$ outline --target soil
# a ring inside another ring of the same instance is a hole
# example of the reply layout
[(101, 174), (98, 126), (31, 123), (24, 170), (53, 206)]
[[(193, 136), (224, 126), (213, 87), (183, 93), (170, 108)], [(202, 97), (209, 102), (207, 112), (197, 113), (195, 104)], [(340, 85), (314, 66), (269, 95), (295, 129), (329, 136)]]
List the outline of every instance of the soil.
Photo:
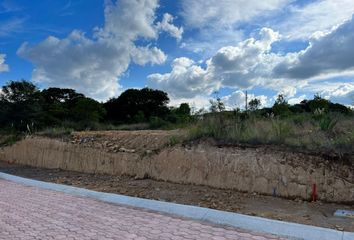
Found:
[(350, 218), (333, 217), (334, 212), (338, 209), (354, 210), (354, 206), (341, 204), (317, 202), (308, 202), (300, 200), (291, 200), (268, 196), (246, 193), (230, 190), (224, 190), (203, 186), (178, 184), (147, 179), (138, 179), (127, 176), (118, 176), (90, 174), (52, 169), (35, 168), (31, 167), (5, 163), (0, 161), (0, 171), (19, 176), (45, 181), (75, 186), (103, 192), (117, 193), (136, 197), (193, 205), (244, 214), (317, 226), (354, 232), (354, 219)]

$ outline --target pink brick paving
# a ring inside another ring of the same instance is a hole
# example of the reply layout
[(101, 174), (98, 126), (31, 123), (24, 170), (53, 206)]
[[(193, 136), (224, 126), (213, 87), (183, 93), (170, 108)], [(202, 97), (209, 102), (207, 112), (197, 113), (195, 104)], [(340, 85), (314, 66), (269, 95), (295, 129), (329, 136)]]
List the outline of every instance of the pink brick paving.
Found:
[(22, 240), (49, 239), (81, 240), (92, 239), (103, 240), (107, 239), (138, 240), (152, 240), (156, 239), (167, 240), (198, 239), (204, 240), (209, 239), (215, 240), (232, 239), (252, 239), (256, 240), (281, 239), (276, 237), (251, 233), (227, 227), (215, 226), (209, 224), (186, 219), (182, 219), (144, 210), (106, 203), (87, 198), (78, 197), (63, 193), (25, 186), (11, 182), (0, 180), (0, 239), (9, 240), (15, 239)]

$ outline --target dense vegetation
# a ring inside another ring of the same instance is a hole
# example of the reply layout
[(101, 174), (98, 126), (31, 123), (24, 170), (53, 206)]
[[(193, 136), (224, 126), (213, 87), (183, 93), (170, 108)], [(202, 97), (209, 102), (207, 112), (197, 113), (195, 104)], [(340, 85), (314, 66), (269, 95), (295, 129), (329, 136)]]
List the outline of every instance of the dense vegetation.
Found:
[(67, 133), (73, 130), (133, 129), (160, 128), (169, 129), (182, 127), (188, 129), (191, 139), (206, 138), (211, 138), (226, 144), (244, 143), (251, 144), (282, 144), (288, 146), (317, 151), (330, 151), (340, 154), (352, 153), (354, 144), (354, 117), (353, 110), (343, 105), (331, 102), (317, 95), (312, 100), (305, 100), (298, 104), (290, 105), (283, 95), (279, 95), (273, 106), (269, 108), (260, 108), (260, 101), (256, 99), (251, 99), (248, 104), (248, 111), (237, 109), (228, 112), (220, 98), (210, 101), (211, 105), (209, 111), (198, 111), (192, 114), (190, 106), (186, 103), (182, 103), (179, 107), (168, 107), (169, 99), (167, 94), (163, 91), (146, 88), (140, 89), (128, 89), (119, 96), (111, 99), (103, 104), (71, 89), (51, 88), (40, 90), (32, 83), (25, 81), (12, 81), (2, 87), (0, 94), (0, 130), (12, 136), (7, 141), (15, 141), (18, 133), (36, 133), (53, 135)]
[(64, 128), (76, 130), (113, 128), (118, 125), (124, 124), (143, 123), (149, 123), (148, 127), (154, 128), (158, 128), (168, 123), (177, 124), (188, 122), (190, 115), (190, 109), (188, 104), (183, 104), (178, 108), (167, 107), (169, 99), (166, 93), (162, 91), (145, 88), (140, 90), (134, 89), (130, 89), (122, 93), (119, 97), (111, 99), (105, 103), (101, 103), (71, 89), (51, 88), (40, 90), (32, 83), (27, 81), (12, 81), (2, 87), (0, 94), (0, 126), (3, 132), (37, 132), (47, 128)]

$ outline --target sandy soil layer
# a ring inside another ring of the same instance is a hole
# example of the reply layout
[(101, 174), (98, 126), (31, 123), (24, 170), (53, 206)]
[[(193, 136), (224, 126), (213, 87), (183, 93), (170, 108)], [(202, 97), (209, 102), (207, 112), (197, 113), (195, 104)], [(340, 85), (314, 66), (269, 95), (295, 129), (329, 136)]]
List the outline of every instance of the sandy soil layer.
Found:
[(70, 185), (105, 192), (117, 193), (132, 196), (199, 206), (228, 211), (274, 219), (306, 224), (348, 231), (354, 231), (354, 219), (346, 218), (339, 218), (333, 216), (334, 211), (338, 209), (354, 209), (354, 206), (319, 202), (307, 202), (299, 200), (290, 200), (268, 196), (246, 193), (230, 190), (223, 190), (202, 186), (179, 184), (150, 180), (152, 179), (138, 179), (126, 176), (118, 176), (89, 174), (53, 169), (34, 168), (25, 166), (10, 164), (0, 161), (0, 171), (11, 174), (44, 181)]

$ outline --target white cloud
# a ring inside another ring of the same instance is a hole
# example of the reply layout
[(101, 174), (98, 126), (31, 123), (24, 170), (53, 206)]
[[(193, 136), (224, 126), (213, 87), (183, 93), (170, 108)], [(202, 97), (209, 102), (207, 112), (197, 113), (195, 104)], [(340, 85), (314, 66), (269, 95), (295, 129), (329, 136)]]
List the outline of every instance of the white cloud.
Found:
[[(244, 109), (246, 104), (246, 95), (244, 91), (237, 90), (231, 94), (223, 97), (221, 98), (222, 102), (224, 102), (226, 108), (229, 109), (233, 109), (237, 108)], [(256, 98), (260, 100), (261, 104), (261, 107), (264, 107), (268, 105), (268, 97), (264, 95), (260, 95), (248, 94), (247, 96), (248, 102), (251, 100)]]
[(231, 26), (237, 23), (248, 21), (257, 16), (266, 14), (272, 11), (278, 10), (287, 3), (290, 1), (288, 0), (269, 0), (265, 1), (251, 0), (197, 0), (189, 1), (191, 0), (182, 0), (182, 15), (185, 20), (187, 26), (193, 28), (215, 28)]
[(207, 109), (210, 105), (210, 97), (206, 95), (196, 95), (196, 96), (189, 98), (172, 98), (169, 104), (171, 106), (177, 107), (182, 103), (188, 103), (194, 111), (204, 108)]
[[(25, 42), (18, 50), (18, 55), (31, 61), (34, 65), (34, 68), (31, 79), (46, 86), (55, 86), (73, 88), (99, 100), (104, 100), (116, 95), (119, 91), (120, 87), (118, 83), (119, 78), (125, 73), (132, 61), (137, 64), (144, 65), (149, 63), (154, 64), (162, 64), (166, 59), (166, 55), (158, 48), (150, 43), (146, 45), (136, 45), (138, 39), (149, 40), (156, 40), (161, 30), (155, 22), (156, 18), (155, 12), (158, 7), (158, 0), (121, 0), (117, 1), (106, 1), (104, 14), (105, 22), (103, 27), (94, 29), (94, 38), (87, 38), (84, 33), (78, 30), (74, 30), (70, 35), (65, 38), (61, 39), (51, 36), (36, 45), (32, 46)], [(165, 19), (169, 25), (171, 29), (162, 29), (171, 31), (172, 27), (171, 19)]]
[(170, 35), (178, 40), (180, 40), (182, 39), (182, 35), (184, 31), (183, 27), (181, 27), (179, 28), (174, 25), (173, 24), (174, 17), (170, 14), (166, 13), (163, 16), (163, 17), (162, 21), (157, 24), (157, 28), (170, 34)]
[[(221, 87), (228, 87), (234, 89), (251, 89), (257, 86), (274, 90), (285, 95), (289, 98), (293, 98), (300, 89), (304, 88), (321, 79), (329, 79), (338, 76), (354, 76), (354, 48), (351, 46), (354, 41), (354, 18), (346, 22), (331, 32), (310, 40), (309, 47), (301, 51), (283, 55), (272, 52), (272, 44), (280, 39), (279, 34), (268, 28), (263, 28), (260, 32), (258, 39), (252, 38), (247, 39), (234, 46), (227, 46), (220, 49), (206, 62), (206, 66), (202, 67), (198, 64), (189, 59), (183, 59), (184, 64), (180, 63), (181, 58), (174, 63), (170, 73), (162, 74), (154, 74), (149, 76), (150, 83), (165, 90), (175, 97), (191, 97), (202, 94), (207, 95), (217, 90)], [(332, 99), (335, 93), (341, 90), (331, 92)], [(345, 95), (349, 94), (349, 89)]]
[(277, 55), (270, 53), (272, 43), (279, 40), (279, 34), (268, 28), (263, 28), (260, 32), (260, 39), (258, 40), (251, 38), (244, 41), (235, 46), (222, 47), (210, 60), (210, 64), (209, 68), (214, 78), (219, 78), (223, 86), (232, 87), (247, 88), (260, 83), (261, 78), (263, 78), (268, 75), (270, 66), (276, 61)]
[(207, 67), (203, 68), (192, 60), (187, 58), (178, 58), (173, 61), (172, 66), (172, 72), (164, 74), (153, 74), (147, 77), (151, 86), (160, 88), (166, 91), (172, 96), (178, 98), (190, 98), (196, 95), (208, 95), (222, 86), (236, 88), (248, 88), (261, 83), (263, 78), (271, 72), (268, 68), (273, 64), (274, 60), (277, 56), (269, 52), (271, 49), (271, 44), (279, 39), (279, 34), (267, 28), (263, 28), (260, 32), (260, 39), (258, 40), (251, 38), (239, 43), (237, 46), (230, 46), (221, 48), (213, 57), (206, 62)]
[(305, 98), (306, 100), (306, 95), (301, 95), (301, 96), (288, 99), (288, 103), (292, 105), (297, 104), (304, 100)]
[(174, 60), (171, 66), (173, 70), (169, 73), (163, 74), (153, 74), (148, 76), (148, 81), (150, 86), (158, 88), (163, 90), (167, 92), (174, 98), (192, 98), (196, 95), (207, 94), (205, 95), (211, 94), (213, 90), (218, 88), (218, 82), (213, 79), (209, 75), (211, 74), (206, 70), (199, 66), (197, 66), (193, 60), (183, 57)]
[(6, 55), (4, 54), (0, 54), (0, 72), (5, 72), (9, 70), (9, 67), (6, 63), (5, 65), (5, 61)]
[[(244, 39), (244, 28), (241, 24), (246, 24), (261, 21), (260, 19), (281, 11), (284, 6), (292, 0), (269, 0), (265, 1), (251, 0), (192, 0), (182, 0), (182, 6), (181, 15), (184, 21), (186, 31), (191, 30), (193, 33), (192, 37), (185, 38), (183, 42), (183, 47), (187, 49), (201, 54), (204, 58), (208, 58), (214, 54), (216, 50), (217, 50), (224, 46), (232, 45)], [(261, 26), (264, 24), (257, 24), (257, 26)]]
[(7, 37), (12, 35), (16, 33), (20, 33), (20, 32), (24, 31), (24, 24), (26, 20), (26, 18), (11, 18), (13, 19), (5, 20), (0, 22), (0, 37)]
[(132, 60), (136, 63), (140, 65), (144, 65), (150, 62), (150, 63), (155, 64), (160, 64), (164, 63), (167, 57), (164, 53), (163, 51), (156, 47), (148, 48), (150, 47), (136, 47), (131, 49), (131, 52)]
[(306, 40), (315, 33), (319, 31), (322, 32), (326, 32), (330, 31), (334, 27), (340, 25), (345, 21), (351, 19), (354, 12), (354, 0), (317, 0), (309, 3), (303, 6), (298, 6), (290, 5), (289, 10), (290, 17), (286, 17), (285, 19), (276, 29), (280, 31), (286, 37), (292, 39), (304, 39)]
[(312, 95), (318, 94), (321, 96), (334, 102), (338, 102), (349, 105), (354, 105), (354, 82), (346, 82), (330, 81), (326, 80), (328, 81), (322, 81), (310, 83), (310, 84), (302, 89), (301, 90)]
[(329, 33), (318, 38), (311, 40), (308, 48), (297, 53), (292, 53), (285, 56), (282, 62), (281, 62), (273, 69), (273, 75), (278, 78), (281, 77), (293, 79), (306, 79), (323, 77), (325, 75), (329, 75), (332, 77), (336, 75), (343, 75), (347, 72), (352, 76), (354, 69), (354, 48), (351, 46), (354, 41), (354, 17), (352, 19), (344, 23), (336, 29)]

